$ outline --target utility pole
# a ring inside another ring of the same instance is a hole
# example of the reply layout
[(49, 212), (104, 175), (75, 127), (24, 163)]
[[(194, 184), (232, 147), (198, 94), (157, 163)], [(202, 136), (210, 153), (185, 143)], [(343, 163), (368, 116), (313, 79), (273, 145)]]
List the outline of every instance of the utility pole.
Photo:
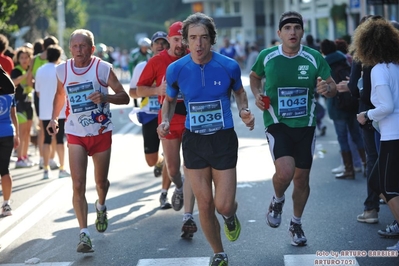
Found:
[(65, 21), (65, 13), (64, 0), (57, 0), (57, 11), (58, 29), (58, 35), (59, 45), (63, 48), (61, 49), (65, 49), (64, 44), (64, 39)]

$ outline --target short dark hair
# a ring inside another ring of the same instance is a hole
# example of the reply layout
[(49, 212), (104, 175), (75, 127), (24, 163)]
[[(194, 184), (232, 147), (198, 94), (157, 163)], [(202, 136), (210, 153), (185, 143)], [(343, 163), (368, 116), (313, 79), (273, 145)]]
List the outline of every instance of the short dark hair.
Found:
[(216, 39), (217, 33), (215, 24), (213, 18), (210, 17), (202, 13), (198, 12), (196, 13), (191, 15), (187, 17), (187, 19), (183, 21), (183, 29), (182, 27), (183, 33), (182, 31), (183, 41), (188, 44), (188, 32), (190, 25), (195, 24), (199, 24), (203, 25), (207, 28), (210, 39), (211, 46), (212, 45), (216, 44)]
[(58, 39), (56, 37), (52, 36), (48, 36), (44, 38), (43, 43), (43, 49), (45, 50), (51, 45), (58, 45)]
[(55, 62), (57, 62), (61, 56), (62, 52), (62, 50), (60, 46), (56, 45), (50, 45), (47, 49), (47, 60), (52, 63)]
[(330, 53), (336, 52), (337, 49), (336, 46), (335, 42), (331, 40), (325, 39), (320, 43), (320, 48), (321, 52), (325, 55), (332, 54)]
[(348, 42), (347, 44), (346, 40), (342, 39), (336, 39), (335, 42), (337, 50), (341, 51), (342, 53), (347, 54), (348, 52)]

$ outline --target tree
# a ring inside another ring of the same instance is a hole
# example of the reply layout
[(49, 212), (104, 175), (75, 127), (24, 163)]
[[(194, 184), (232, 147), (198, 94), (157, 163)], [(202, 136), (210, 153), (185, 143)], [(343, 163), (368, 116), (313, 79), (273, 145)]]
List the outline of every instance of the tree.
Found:
[[(29, 26), (31, 27), (30, 31), (24, 37), (27, 42), (32, 42), (47, 35), (52, 35), (57, 37), (58, 28), (57, 13), (57, 1), (51, 0), (12, 0), (17, 3), (17, 7), (10, 19), (10, 23), (19, 26), (17, 27)], [(86, 26), (87, 17), (85, 4), (82, 4), (80, 0), (65, 0), (65, 21), (66, 27), (63, 38), (64, 38), (64, 43), (68, 43), (69, 36), (72, 31), (77, 28), (82, 28)], [(48, 23), (47, 29), (40, 29), (40, 23), (38, 23), (38, 18), (44, 18)], [(10, 2), (11, 0), (0, 0)], [(67, 47), (63, 47), (64, 51)]]
[(96, 35), (96, 42), (101, 42), (107, 45), (129, 49), (137, 46), (137, 38), (138, 34), (143, 34), (151, 37), (154, 32), (159, 31), (167, 31), (169, 25), (175, 21), (180, 20), (184, 20), (191, 12), (191, 4), (183, 4), (181, 0), (151, 0), (151, 4), (146, 0), (127, 0), (123, 1), (115, 0), (85, 0), (88, 6), (87, 11), (89, 15), (89, 19), (87, 27)]
[(17, 4), (17, 0), (0, 0), (0, 32), (8, 36), (8, 35), (19, 28), (17, 27), (19, 26), (8, 23), (10, 19), (18, 7)]

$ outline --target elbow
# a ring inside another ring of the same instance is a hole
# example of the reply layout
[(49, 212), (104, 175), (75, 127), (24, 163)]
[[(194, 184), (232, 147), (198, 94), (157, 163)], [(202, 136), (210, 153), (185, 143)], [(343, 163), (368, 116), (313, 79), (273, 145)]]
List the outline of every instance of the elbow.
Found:
[(129, 96), (126, 94), (128, 93), (126, 93), (123, 98), (122, 104), (127, 104), (125, 105), (129, 104), (130, 100)]
[(129, 92), (129, 96), (132, 98), (138, 98), (137, 93), (137, 89), (135, 88), (130, 88)]

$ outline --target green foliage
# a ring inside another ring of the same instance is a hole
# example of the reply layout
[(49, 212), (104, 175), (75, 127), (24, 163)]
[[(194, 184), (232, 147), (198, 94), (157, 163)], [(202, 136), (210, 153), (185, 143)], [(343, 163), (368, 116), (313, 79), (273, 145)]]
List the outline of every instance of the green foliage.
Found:
[[(12, 25), (16, 25), (20, 28), (24, 26), (30, 26), (30, 30), (24, 37), (25, 40), (32, 43), (38, 39), (49, 35), (58, 36), (57, 0), (0, 0), (0, 2), (10, 2), (12, 1), (16, 3), (17, 9), (13, 11), (9, 23)], [(77, 28), (85, 28), (87, 19), (86, 6), (79, 0), (64, 0), (65, 14), (65, 24), (66, 28), (63, 37), (64, 43), (67, 43), (70, 33)], [(47, 19), (49, 26), (46, 30), (39, 30), (36, 24), (39, 17), (44, 17)]]
[(17, 4), (17, 0), (0, 0), (0, 33), (7, 35), (8, 35), (19, 28), (17, 27), (19, 26), (8, 23), (11, 17), (17, 9), (18, 8)]
[(101, 42), (111, 46), (129, 49), (137, 46), (137, 34), (143, 34), (151, 37), (154, 32), (159, 31), (163, 31), (167, 32), (168, 26), (175, 21), (180, 20), (184, 20), (191, 12), (191, 4), (182, 4), (182, 0), (150, 0), (127, 0), (123, 1), (115, 0), (84, 0), (87, 4), (87, 12), (89, 16), (87, 27), (95, 34), (96, 42)]

